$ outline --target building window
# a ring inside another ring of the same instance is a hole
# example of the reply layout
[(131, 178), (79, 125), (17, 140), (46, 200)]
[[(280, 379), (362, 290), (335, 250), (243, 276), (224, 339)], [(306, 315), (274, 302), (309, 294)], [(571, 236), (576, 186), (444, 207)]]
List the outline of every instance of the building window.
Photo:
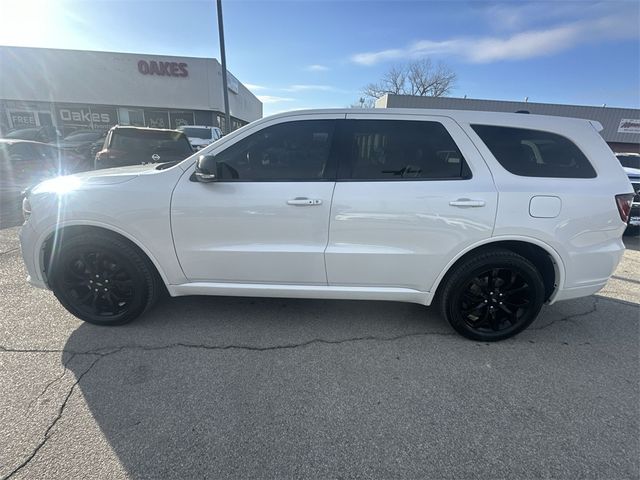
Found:
[(145, 123), (147, 127), (167, 129), (170, 128), (169, 117), (168, 111), (152, 110), (144, 110), (145, 118)]
[(123, 108), (122, 107), (118, 109), (119, 121), (119, 125), (144, 126), (145, 124), (143, 111), (139, 109), (135, 109)]
[(194, 125), (194, 115), (192, 111), (173, 111), (169, 113), (170, 119), (170, 123), (172, 130), (182, 126)]

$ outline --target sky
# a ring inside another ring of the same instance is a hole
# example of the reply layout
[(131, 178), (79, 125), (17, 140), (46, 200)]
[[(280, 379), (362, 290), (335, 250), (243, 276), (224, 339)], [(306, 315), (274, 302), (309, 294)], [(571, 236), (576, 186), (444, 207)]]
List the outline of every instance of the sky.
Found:
[[(377, 81), (392, 67), (423, 58), (446, 63), (458, 76), (450, 96), (474, 98), (559, 103), (640, 108), (640, 1), (480, 1), (412, 1), (314, 0), (276, 1), (222, 0), (228, 69), (263, 102), (265, 115), (292, 109), (342, 107), (357, 103), (364, 85)], [(0, 0), (0, 45), (10, 45), (220, 58), (215, 0)]]

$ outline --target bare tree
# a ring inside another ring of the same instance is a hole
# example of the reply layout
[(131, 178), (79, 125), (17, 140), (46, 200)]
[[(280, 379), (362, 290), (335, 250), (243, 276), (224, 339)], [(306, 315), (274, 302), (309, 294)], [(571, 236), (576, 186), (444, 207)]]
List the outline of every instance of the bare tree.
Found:
[(439, 63), (434, 67), (430, 59), (423, 59), (414, 61), (402, 66), (393, 66), (378, 83), (371, 83), (365, 86), (362, 93), (367, 99), (376, 99), (386, 94), (442, 97), (447, 95), (453, 89), (456, 79), (456, 75), (450, 67), (443, 63)]
[(358, 101), (353, 103), (348, 106), (348, 108), (374, 108), (375, 106), (375, 98), (367, 97), (360, 97)]

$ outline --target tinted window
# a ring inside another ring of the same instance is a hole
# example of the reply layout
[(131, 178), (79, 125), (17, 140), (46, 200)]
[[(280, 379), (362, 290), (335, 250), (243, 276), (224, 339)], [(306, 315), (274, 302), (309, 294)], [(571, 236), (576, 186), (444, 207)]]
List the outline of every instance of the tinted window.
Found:
[(548, 132), (510, 127), (479, 125), (472, 125), (473, 129), (487, 146), (493, 155), (504, 168), (515, 175), (537, 177), (574, 178), (596, 178), (596, 173), (586, 157), (575, 144), (565, 137)]
[(184, 133), (189, 137), (194, 138), (207, 139), (211, 139), (211, 132), (213, 131), (209, 128), (185, 127), (180, 127), (180, 130)]
[(623, 167), (631, 168), (640, 169), (640, 155), (630, 155), (619, 154), (617, 157)]
[(346, 143), (350, 158), (351, 172), (344, 175), (353, 179), (368, 180), (443, 179), (470, 178), (470, 172), (462, 155), (454, 141), (443, 125), (437, 122), (386, 120), (351, 120), (346, 122), (347, 128)]
[(112, 133), (111, 148), (117, 150), (141, 152), (161, 151), (175, 153), (183, 153), (186, 155), (192, 154), (192, 149), (187, 139), (182, 133), (174, 131), (140, 130), (125, 129), (120, 130), (114, 130)]
[(334, 120), (309, 120), (305, 121), (283, 123), (269, 127), (251, 135), (228, 148), (215, 156), (222, 167), (219, 175), (221, 179), (231, 179), (249, 181), (286, 181), (290, 180), (307, 181), (320, 180), (327, 177), (327, 167), (332, 141)]
[(96, 141), (100, 139), (104, 134), (101, 132), (83, 132), (81, 133), (73, 133), (64, 138), (65, 140), (73, 142)]

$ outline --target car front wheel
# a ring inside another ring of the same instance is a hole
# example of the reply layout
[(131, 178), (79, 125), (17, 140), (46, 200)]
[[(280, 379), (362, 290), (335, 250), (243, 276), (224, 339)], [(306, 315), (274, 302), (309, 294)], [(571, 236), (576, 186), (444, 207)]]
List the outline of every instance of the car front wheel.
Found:
[(538, 270), (529, 260), (511, 251), (495, 249), (483, 252), (463, 260), (446, 278), (440, 299), (441, 313), (458, 333), (470, 339), (482, 341), (497, 341), (512, 337), (526, 328), (535, 320), (544, 302), (545, 294), (544, 282)]
[(161, 282), (154, 268), (144, 254), (126, 241), (111, 235), (88, 233), (63, 239), (60, 247), (52, 253), (52, 260), (49, 275), (49, 283), (55, 295), (64, 307), (75, 316), (87, 322), (99, 325), (120, 325), (132, 321), (154, 304), (161, 290)]

